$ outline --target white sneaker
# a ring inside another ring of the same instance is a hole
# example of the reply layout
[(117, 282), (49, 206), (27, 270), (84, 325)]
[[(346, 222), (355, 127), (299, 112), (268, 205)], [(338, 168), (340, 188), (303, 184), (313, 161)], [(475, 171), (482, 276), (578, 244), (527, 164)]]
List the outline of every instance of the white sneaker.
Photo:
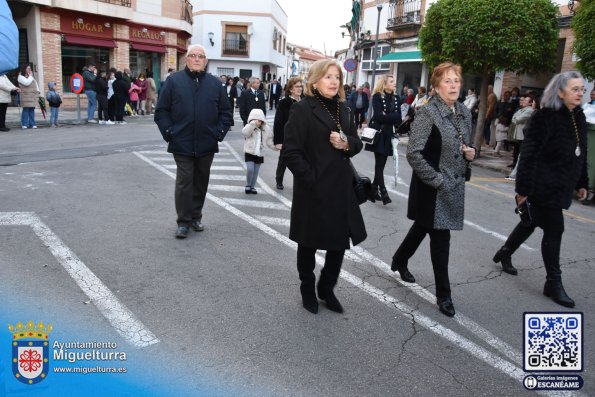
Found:
[(39, 128), (35, 125), (30, 128), (35, 129)]
[(22, 129), (26, 129), (29, 127), (26, 126), (22, 126)]
[(99, 119), (98, 124), (102, 125), (106, 123), (105, 120), (100, 120)]
[(88, 123), (98, 123), (98, 121), (94, 119), (90, 119), (89, 121), (88, 119)]
[(128, 123), (124, 121), (120, 121), (122, 122), (119, 122), (119, 124), (124, 125)]
[(114, 121), (109, 120), (105, 121), (105, 124), (108, 125), (113, 125), (116, 123), (112, 122)]

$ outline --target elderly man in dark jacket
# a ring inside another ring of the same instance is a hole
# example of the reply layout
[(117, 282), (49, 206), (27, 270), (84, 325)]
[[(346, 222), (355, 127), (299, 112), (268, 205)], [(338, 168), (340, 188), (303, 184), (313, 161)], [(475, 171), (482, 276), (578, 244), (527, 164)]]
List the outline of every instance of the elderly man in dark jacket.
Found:
[(240, 116), (243, 122), (244, 126), (248, 123), (248, 117), (252, 109), (258, 108), (262, 110), (266, 117), (266, 107), (264, 93), (258, 89), (260, 85), (260, 79), (254, 76), (249, 78), (249, 87), (245, 90), (242, 93), (238, 100), (238, 104), (239, 108)]
[(173, 153), (177, 168), (175, 191), (175, 203), (178, 216), (176, 238), (184, 238), (188, 235), (189, 227), (196, 231), (203, 231), (202, 210), (207, 190), (211, 166), (214, 156), (218, 151), (218, 143), (223, 140), (230, 127), (232, 120), (232, 110), (225, 90), (218, 78), (205, 72), (207, 61), (204, 47), (198, 44), (188, 46), (187, 55), (187, 67), (182, 71), (174, 73), (163, 83), (154, 118), (164, 139), (168, 144), (168, 152)]

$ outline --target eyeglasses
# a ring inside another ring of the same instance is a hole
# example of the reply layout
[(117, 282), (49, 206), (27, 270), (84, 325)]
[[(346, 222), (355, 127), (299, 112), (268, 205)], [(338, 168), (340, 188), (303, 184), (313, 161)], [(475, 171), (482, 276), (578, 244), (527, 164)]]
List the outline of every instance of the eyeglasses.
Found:
[(192, 53), (187, 55), (188, 58), (193, 58), (191, 59), (197, 58), (203, 60), (201, 59), (206, 59), (206, 55), (200, 54), (196, 54)]
[(582, 87), (573, 87), (572, 86), (571, 91), (576, 94), (579, 93), (585, 94), (587, 92), (586, 88)]

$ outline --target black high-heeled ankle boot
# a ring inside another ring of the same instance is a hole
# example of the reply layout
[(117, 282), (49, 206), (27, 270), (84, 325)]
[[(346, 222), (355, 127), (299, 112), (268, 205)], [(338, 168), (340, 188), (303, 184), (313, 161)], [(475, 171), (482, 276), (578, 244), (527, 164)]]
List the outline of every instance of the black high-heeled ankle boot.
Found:
[(375, 200), (380, 201), (381, 199), (381, 198), (378, 186), (377, 184), (372, 183), (372, 188), (375, 195), (375, 197), (374, 195)]
[(385, 187), (384, 186), (380, 186), (382, 187), (379, 187), (380, 197), (384, 205), (391, 203), (392, 201), (389, 196)]
[(326, 305), (329, 310), (339, 313), (343, 313), (343, 309), (342, 306), (334, 294), (333, 289), (323, 288), (319, 283), (317, 289), (318, 293), (318, 297), (322, 300), (326, 302)]
[(569, 297), (565, 291), (563, 286), (561, 280), (547, 280), (544, 286), (544, 290), (543, 292), (544, 296), (551, 298), (555, 302), (563, 306), (571, 308), (575, 307), (575, 302)]
[(508, 247), (504, 246), (494, 255), (493, 260), (496, 263), (500, 262), (502, 266), (504, 272), (513, 275), (517, 275), (518, 273), (517, 269), (513, 266), (511, 262), (511, 258), (512, 252)]

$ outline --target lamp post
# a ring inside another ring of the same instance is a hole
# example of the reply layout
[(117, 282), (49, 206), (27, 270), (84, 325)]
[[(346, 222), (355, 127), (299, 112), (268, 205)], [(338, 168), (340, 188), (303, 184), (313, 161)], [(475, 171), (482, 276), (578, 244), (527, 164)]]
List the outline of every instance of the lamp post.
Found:
[[(383, 6), (382, 4), (378, 4), (377, 7), (378, 13), (377, 22), (377, 26), (375, 42), (374, 48), (372, 53), (373, 63), (371, 90), (375, 89), (374, 88), (376, 71), (378, 53), (379, 31), (380, 17)], [(371, 117), (373, 107), (371, 98), (369, 98), (369, 104), (370, 102), (368, 113), (369, 117)]]

